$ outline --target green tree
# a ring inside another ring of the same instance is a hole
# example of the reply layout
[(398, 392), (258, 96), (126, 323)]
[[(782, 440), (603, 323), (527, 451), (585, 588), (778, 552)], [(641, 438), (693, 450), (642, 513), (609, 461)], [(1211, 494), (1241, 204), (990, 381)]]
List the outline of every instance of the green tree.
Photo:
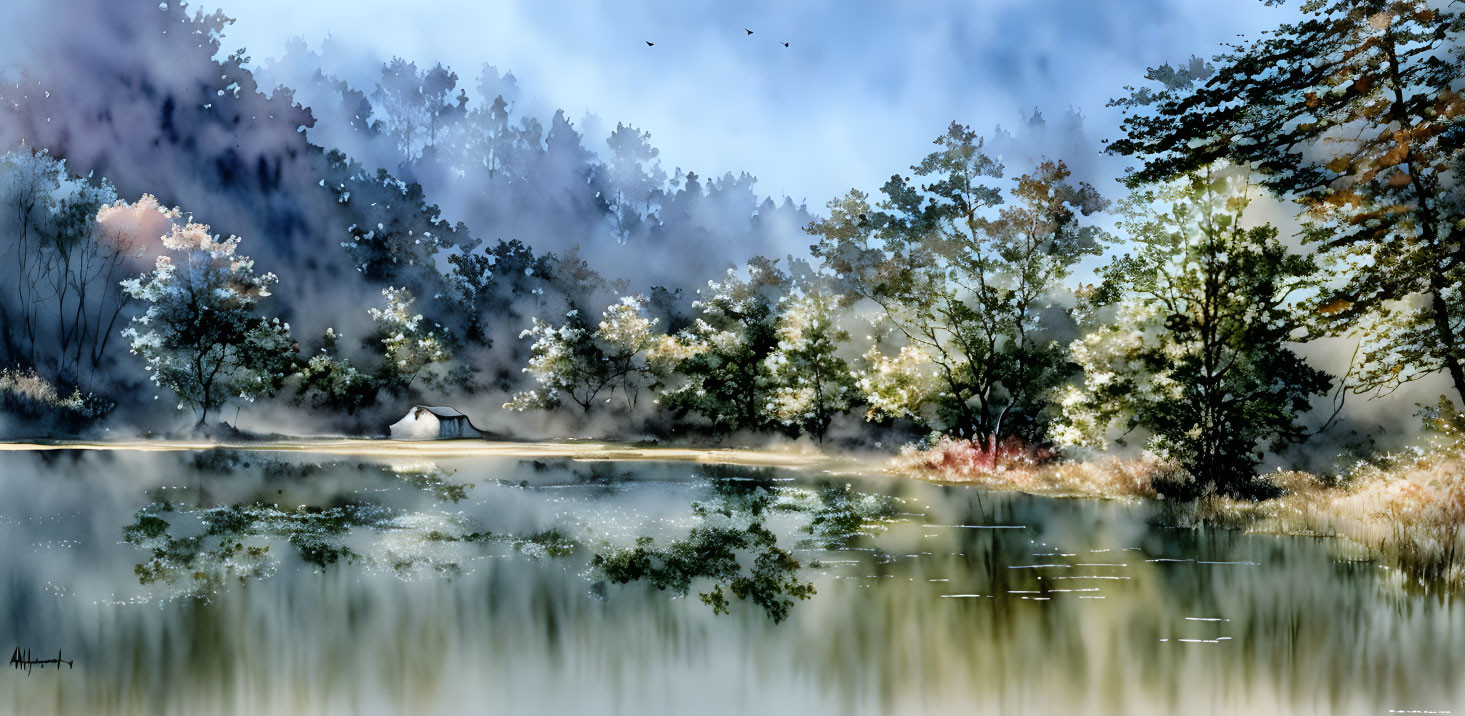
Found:
[(1073, 359), (1084, 369), (1083, 385), (1070, 388), (1063, 398), (1064, 418), (1053, 429), (1059, 445), (1099, 445), (1111, 423), (1148, 430), (1154, 437), (1150, 447), (1188, 472), (1194, 489), (1247, 494), (1265, 442), (1276, 450), (1307, 435), (1296, 419), (1329, 385), (1329, 376), (1313, 368), (1287, 346), (1292, 336), (1302, 328), (1295, 311), (1297, 301), (1316, 288), (1314, 261), (1287, 251), (1269, 224), (1247, 228), (1242, 221), (1247, 198), (1234, 171), (1200, 171), (1172, 184), (1135, 193), (1126, 203), (1124, 226), (1135, 249), (1103, 270), (1103, 283), (1088, 296), (1093, 305), (1108, 308), (1093, 320), (1093, 330), (1072, 345)]
[(532, 375), (539, 387), (516, 393), (513, 399), (502, 406), (506, 409), (521, 411), (532, 409), (552, 410), (558, 408), (566, 396), (588, 414), (596, 398), (610, 383), (602, 355), (595, 343), (592, 329), (577, 308), (566, 312), (566, 323), (558, 327), (534, 317), (531, 326), (520, 334), (520, 338), (532, 338), (531, 357), (523, 371)]
[(369, 308), (368, 313), (376, 325), (375, 338), (382, 347), (382, 360), (376, 376), (381, 385), (406, 391), (420, 378), (425, 378), (428, 383), (440, 382), (441, 376), (437, 369), (451, 361), (452, 356), (444, 338), (439, 331), (426, 328), (423, 314), (413, 312), (417, 300), (410, 291), (404, 288), (387, 287), (381, 291), (386, 304), (384, 308)]
[(793, 431), (810, 434), (821, 442), (834, 416), (848, 410), (859, 395), (849, 363), (838, 354), (840, 346), (849, 342), (849, 333), (838, 326), (839, 297), (832, 291), (827, 277), (806, 272), (795, 278), (791, 291), (779, 302), (776, 329), (777, 346), (765, 360), (771, 385), (770, 418)]
[(258, 315), (257, 307), (278, 279), (272, 274), (255, 274), (252, 259), (235, 253), (240, 239), (234, 236), (221, 240), (210, 234), (208, 225), (190, 222), (182, 226), (175, 224), (161, 242), (173, 255), (158, 257), (153, 272), (121, 282), (124, 292), (149, 306), (122, 334), (131, 341), (131, 352), (142, 357), (153, 382), (178, 394), (180, 406), (194, 409), (201, 427), (211, 411), (236, 398), (251, 402), (259, 397), (273, 395), (295, 370), (296, 352), (288, 324)]
[(310, 401), (315, 406), (352, 415), (360, 408), (375, 404), (383, 382), (378, 377), (358, 371), (350, 361), (338, 355), (338, 345), (340, 337), (332, 328), (327, 328), (323, 337), (320, 351), (309, 358), (299, 369), (300, 382), (296, 402)]
[(917, 185), (908, 177), (894, 176), (883, 188), (884, 199), (875, 207), (859, 190), (829, 204), (830, 216), (807, 227), (819, 240), (813, 250), (838, 277), (851, 299), (872, 302), (901, 345), (893, 360), (877, 350), (866, 356), (869, 368), (860, 379), (874, 418), (913, 417), (950, 433), (969, 436), (991, 446), (1009, 437), (1039, 440), (1047, 394), (1065, 378), (1062, 351), (1047, 332), (1055, 292), (1079, 259), (1099, 252), (1103, 234), (1080, 219), (1106, 207), (1106, 201), (1088, 184), (1071, 185), (1065, 164), (1045, 160), (1032, 173), (1017, 178), (1011, 205), (996, 209), (1004, 201), (1001, 190), (984, 182), (1002, 177), (1002, 166), (982, 152), (983, 141), (967, 128), (955, 123), (935, 142), (939, 148), (911, 170), (925, 182)]
[(655, 206), (667, 178), (657, 158), (660, 151), (650, 144), (650, 134), (619, 123), (607, 140), (612, 155), (605, 169), (605, 178), (609, 191), (609, 211), (614, 223), (615, 234), (621, 243), (627, 243), (632, 237), (642, 233), (647, 222), (655, 220)]
[(636, 295), (624, 297), (605, 308), (598, 324), (591, 326), (575, 308), (567, 312), (565, 323), (559, 328), (534, 317), (532, 327), (521, 332), (521, 338), (532, 337), (531, 356), (524, 372), (531, 374), (539, 387), (519, 393), (503, 407), (514, 410), (556, 409), (566, 396), (588, 414), (600, 395), (621, 391), (627, 409), (635, 408), (640, 392), (654, 379), (648, 353), (660, 342), (655, 330), (658, 320), (645, 316), (646, 297)]
[(775, 308), (785, 288), (787, 277), (772, 260), (757, 256), (747, 264), (745, 280), (732, 268), (722, 281), (709, 281), (707, 288), (698, 290), (701, 297), (692, 304), (699, 313), (693, 324), (678, 334), (675, 347), (664, 352), (676, 355), (675, 371), (681, 383), (662, 392), (660, 403), (682, 415), (695, 412), (705, 420), (707, 429), (720, 433), (763, 429), (769, 426), (767, 407), (770, 395), (769, 367), (765, 361), (778, 345)]
[(1337, 280), (1317, 298), (1312, 318), (1316, 332), (1361, 336), (1365, 370), (1349, 382), (1357, 392), (1384, 391), (1440, 371), (1448, 375), (1458, 397), (1465, 397), (1464, 301), (1456, 287), (1465, 277), (1465, 214), (1458, 188), (1465, 115), (1459, 80), (1465, 70), (1461, 39), (1465, 13), (1460, 4), (1410, 0), (1310, 0), (1302, 4), (1305, 19), (1280, 26), (1267, 37), (1238, 44), (1209, 64), (1194, 60), (1186, 67), (1152, 69), (1147, 78), (1160, 86), (1143, 87), (1115, 103), (1131, 114), (1124, 122), (1126, 136), (1112, 145), (1113, 152), (1143, 158), (1143, 165), (1127, 177), (1132, 186), (1172, 178), (1224, 159), (1253, 168), (1267, 189), (1297, 202), (1304, 212), (1306, 240), (1317, 245)]
[(520, 311), (527, 305), (540, 305), (546, 281), (556, 273), (560, 260), (553, 254), (538, 256), (519, 240), (499, 241), (493, 246), (476, 251), (479, 243), (476, 239), (460, 251), (449, 256), (448, 261), (453, 268), (446, 278), (449, 289), (457, 300), (455, 304), (463, 319), (463, 333), (466, 341), (486, 346), (492, 345), (491, 333), (495, 325), (512, 324), (522, 317)]

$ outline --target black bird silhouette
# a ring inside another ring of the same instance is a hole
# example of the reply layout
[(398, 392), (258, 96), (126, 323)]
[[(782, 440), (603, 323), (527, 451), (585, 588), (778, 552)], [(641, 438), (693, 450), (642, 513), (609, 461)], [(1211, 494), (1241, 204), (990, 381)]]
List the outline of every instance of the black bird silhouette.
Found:
[(784, 42), (782, 43), (785, 48), (789, 47), (789, 43), (788, 42)]
[(651, 41), (646, 41), (646, 45), (649, 46), (654, 46), (654, 43), (650, 42)]
[(745, 33), (746, 31), (747, 35), (751, 35), (755, 33), (749, 29), (745, 28)]

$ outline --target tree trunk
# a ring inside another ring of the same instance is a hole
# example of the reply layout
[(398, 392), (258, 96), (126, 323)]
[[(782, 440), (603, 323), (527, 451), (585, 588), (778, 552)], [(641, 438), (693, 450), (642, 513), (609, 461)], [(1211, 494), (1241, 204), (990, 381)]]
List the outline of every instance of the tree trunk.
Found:
[[(1441, 354), (1444, 365), (1450, 375), (1458, 398), (1465, 402), (1465, 371), (1461, 365), (1457, 351), (1458, 337), (1449, 321), (1448, 306), (1443, 296), (1443, 289), (1447, 285), (1438, 262), (1429, 264), (1431, 306), (1435, 331), (1441, 343)], [(1410, 187), (1415, 194), (1420, 236), (1430, 248), (1441, 248), (1439, 232), (1434, 213), (1430, 206), (1430, 192), (1423, 186), (1412, 146), (1407, 145), (1400, 166), (1408, 174)], [(1403, 78), (1393, 32), (1391, 28), (1385, 34), (1389, 76), (1393, 91), (1391, 118), (1406, 132), (1413, 131), (1415, 124), (1406, 112)]]
[(1441, 352), (1444, 365), (1450, 376), (1457, 395), (1463, 401), (1458, 405), (1465, 406), (1465, 370), (1462, 366), (1457, 353), (1458, 337), (1449, 322), (1446, 302), (1439, 287), (1433, 287), (1430, 294), (1434, 327), (1441, 343)]

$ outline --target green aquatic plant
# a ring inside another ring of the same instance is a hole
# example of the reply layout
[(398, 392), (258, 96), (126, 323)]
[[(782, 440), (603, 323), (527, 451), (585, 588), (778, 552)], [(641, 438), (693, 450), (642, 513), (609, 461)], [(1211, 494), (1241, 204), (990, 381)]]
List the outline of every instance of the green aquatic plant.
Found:
[(550, 528), (524, 538), (517, 539), (512, 537), (506, 538), (512, 542), (516, 551), (533, 556), (540, 556), (552, 558), (557, 558), (569, 556), (579, 547), (579, 543), (557, 528)]
[(804, 565), (778, 543), (777, 536), (763, 524), (770, 512), (809, 515), (809, 522), (800, 528), (814, 537), (799, 546), (844, 547), (898, 513), (898, 501), (892, 496), (857, 492), (850, 483), (828, 485), (817, 491), (779, 486), (771, 469), (718, 466), (701, 470), (718, 498), (713, 504), (692, 503), (692, 512), (702, 522), (686, 535), (659, 548), (654, 537), (643, 536), (631, 547), (595, 554), (591, 564), (598, 592), (603, 592), (606, 583), (625, 584), (638, 581), (685, 596), (699, 580), (711, 580), (711, 587), (697, 595), (718, 614), (729, 613), (730, 596), (762, 607), (775, 624), (785, 620), (796, 600), (806, 600), (816, 592), (813, 584), (798, 578)]

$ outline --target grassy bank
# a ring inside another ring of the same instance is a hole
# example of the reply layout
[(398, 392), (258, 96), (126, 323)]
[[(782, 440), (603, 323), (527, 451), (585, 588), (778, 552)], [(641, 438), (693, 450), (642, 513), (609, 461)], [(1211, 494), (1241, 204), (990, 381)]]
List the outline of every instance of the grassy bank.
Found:
[(1162, 517), (1167, 523), (1183, 526), (1228, 528), (1256, 532), (1335, 538), (1387, 566), (1409, 590), (1465, 592), (1465, 444), (1453, 440), (1424, 449), (1382, 456), (1332, 476), (1293, 471), (1278, 471), (1257, 477), (1274, 488), (1275, 497), (1253, 501), (1213, 494), (1185, 500), (1163, 497), (1165, 483), (1179, 478), (1174, 470), (1153, 460), (1104, 458), (1090, 461), (1057, 461), (1024, 452), (993, 457), (964, 441), (944, 440), (925, 450), (907, 449), (892, 463), (894, 472), (932, 481), (979, 485), (1042, 495), (1156, 501), (1163, 505)]
[(0, 452), (105, 451), (136, 452), (188, 452), (219, 449), (261, 452), (301, 453), (393, 459), (497, 458), (514, 459), (567, 459), (581, 461), (664, 461), (813, 470), (845, 474), (882, 473), (880, 460), (868, 457), (834, 455), (792, 445), (785, 448), (664, 447), (591, 440), (515, 442), (468, 439), (413, 441), (349, 438), (291, 438), (241, 442), (171, 439), (98, 441), (64, 440), (0, 442)]

